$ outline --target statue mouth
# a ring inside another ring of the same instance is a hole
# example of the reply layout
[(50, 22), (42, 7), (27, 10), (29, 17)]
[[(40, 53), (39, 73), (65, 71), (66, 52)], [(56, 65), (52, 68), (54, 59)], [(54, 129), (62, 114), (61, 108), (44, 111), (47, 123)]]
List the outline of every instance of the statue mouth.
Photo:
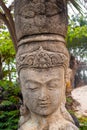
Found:
[(45, 108), (50, 107), (48, 106), (52, 103), (48, 102), (40, 102), (39, 105), (41, 108)]

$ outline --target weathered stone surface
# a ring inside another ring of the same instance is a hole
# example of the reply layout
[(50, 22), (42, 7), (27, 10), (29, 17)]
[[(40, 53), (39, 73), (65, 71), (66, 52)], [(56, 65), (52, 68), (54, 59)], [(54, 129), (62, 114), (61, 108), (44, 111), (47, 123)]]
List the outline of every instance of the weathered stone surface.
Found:
[(17, 64), (17, 68), (19, 76), (23, 98), (23, 105), (20, 110), (21, 115), (19, 123), (19, 130), (78, 130), (73, 121), (73, 120), (70, 115), (67, 111), (65, 107), (65, 103), (66, 99), (65, 100), (66, 82), (66, 77), (69, 61), (69, 55), (64, 43), (65, 43), (65, 38), (67, 30), (67, 19), (66, 0), (15, 0), (15, 22), (18, 41), (18, 51), (16, 57)]
[(72, 91), (72, 98), (78, 102), (80, 104), (76, 106), (74, 108), (75, 112), (76, 110), (76, 115), (79, 117), (83, 116), (87, 116), (87, 86), (83, 86), (78, 88), (77, 88)]
[(48, 0), (50, 1), (42, 0), (16, 0), (15, 5), (15, 21), (17, 36), (18, 40), (25, 36), (30, 36), (34, 34), (44, 34), (46, 33), (62, 35), (65, 37), (67, 29), (67, 17), (66, 1), (62, 0)]
[[(45, 130), (43, 129), (52, 130), (77, 130), (79, 129), (75, 126), (71, 117), (67, 111), (65, 107), (65, 84), (66, 78), (65, 80), (66, 71), (68, 67), (69, 57), (68, 52), (64, 44), (62, 43), (54, 42), (50, 43), (50, 47), (48, 42), (43, 42), (35, 44), (37, 43), (26, 44), (19, 46), (19, 49), (17, 55), (17, 66), (19, 74), (21, 86), (21, 88), (23, 96), (25, 111), (25, 113), (23, 109), (23, 114), (21, 114), (20, 122), (20, 126), (19, 130)], [(51, 56), (54, 58), (53, 63), (50, 57)]]

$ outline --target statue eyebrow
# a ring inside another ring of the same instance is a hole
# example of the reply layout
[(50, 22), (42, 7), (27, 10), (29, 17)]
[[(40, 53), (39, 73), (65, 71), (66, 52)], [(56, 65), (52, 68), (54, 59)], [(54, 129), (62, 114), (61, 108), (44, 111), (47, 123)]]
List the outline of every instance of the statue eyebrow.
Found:
[(30, 82), (35, 83), (41, 85), (43, 84), (41, 82), (29, 79), (25, 81), (25, 83)]
[(51, 79), (45, 82), (42, 82), (42, 83), (38, 81), (32, 80), (30, 79), (26, 81), (26, 83), (29, 82), (35, 83), (40, 85), (44, 84), (48, 84), (48, 83), (53, 81), (56, 80), (60, 80), (60, 78), (53, 78), (55, 79)]
[(46, 82), (46, 84), (47, 84), (53, 81), (58, 80), (59, 82), (60, 78), (55, 78), (53, 79), (52, 79)]

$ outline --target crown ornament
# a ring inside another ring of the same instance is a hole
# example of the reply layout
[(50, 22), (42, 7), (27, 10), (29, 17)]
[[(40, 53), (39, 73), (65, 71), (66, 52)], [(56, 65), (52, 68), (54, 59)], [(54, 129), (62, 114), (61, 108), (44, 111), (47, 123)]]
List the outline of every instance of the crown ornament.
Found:
[(48, 51), (42, 48), (44, 47), (40, 46), (40, 48), (38, 50), (34, 51), (31, 53), (27, 52), (16, 57), (17, 63), (17, 67), (18, 71), (22, 68), (28, 67), (29, 68), (45, 69), (54, 67), (61, 66), (59, 65), (67, 66), (68, 61), (68, 57), (64, 54), (59, 52), (54, 52)]

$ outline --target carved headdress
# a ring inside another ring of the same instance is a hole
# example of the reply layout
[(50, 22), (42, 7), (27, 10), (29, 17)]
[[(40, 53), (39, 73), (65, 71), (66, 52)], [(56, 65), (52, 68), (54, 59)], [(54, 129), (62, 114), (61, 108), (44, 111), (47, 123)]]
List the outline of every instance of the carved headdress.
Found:
[(64, 44), (62, 43), (58, 43), (58, 42), (51, 45), (51, 44), (50, 42), (50, 47), (49, 47), (48, 43), (49, 45), (48, 41), (47, 43), (40, 43), (40, 46), (38, 42), (38, 44), (34, 44), (28, 45), (30, 44), (25, 44), (19, 47), (19, 49), (16, 60), (17, 60), (17, 68), (19, 72), (21, 68), (25, 68), (27, 67), (29, 68), (44, 69), (55, 67), (62, 66), (65, 68), (69, 67), (68, 66), (69, 61), (69, 57), (68, 52)]

